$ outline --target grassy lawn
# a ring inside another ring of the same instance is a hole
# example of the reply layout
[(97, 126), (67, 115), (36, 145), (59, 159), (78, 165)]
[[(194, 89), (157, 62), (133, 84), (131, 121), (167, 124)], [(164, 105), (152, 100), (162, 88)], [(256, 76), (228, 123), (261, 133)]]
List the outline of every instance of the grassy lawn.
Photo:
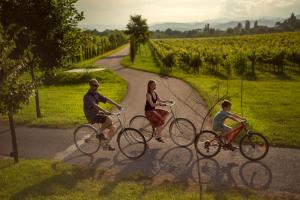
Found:
[[(106, 171), (92, 167), (87, 168), (61, 163), (56, 161), (42, 160), (22, 160), (17, 164), (13, 164), (11, 159), (0, 159), (0, 200), (15, 200), (20, 199), (24, 200), (28, 199), (33, 200), (49, 199), (58, 200), (92, 200), (96, 199), (111, 200), (132, 200), (136, 199), (153, 200), (163, 200), (178, 199), (185, 200), (200, 199), (200, 195), (198, 191), (198, 187), (194, 189), (188, 189), (180, 185), (165, 183), (162, 185), (147, 184), (146, 178), (144, 177), (132, 175), (117, 181), (107, 181), (107, 179), (101, 177)], [(246, 198), (250, 200), (277, 199), (277, 200), (286, 198), (273, 197), (269, 194), (262, 194), (252, 191), (229, 190), (216, 192), (210, 191), (201, 194), (203, 199), (207, 200), (222, 199), (226, 199), (237, 200)]]
[[(34, 97), (31, 98), (29, 105), (24, 106), (22, 110), (15, 117), (17, 123), (33, 126), (39, 126), (63, 128), (70, 127), (74, 127), (75, 124), (87, 123), (83, 111), (83, 96), (89, 90), (88, 80), (95, 78), (101, 82), (100, 91), (103, 95), (116, 101), (120, 102), (127, 93), (127, 82), (119, 76), (108, 70), (89, 73), (69, 73), (59, 72), (54, 79), (46, 81), (47, 85), (40, 88), (40, 99), (42, 115), (42, 118), (37, 119), (35, 112), (35, 104)], [(110, 104), (101, 104), (101, 106), (106, 109), (111, 109)], [(2, 120), (7, 118), (2, 117)]]
[[(243, 114), (250, 122), (253, 129), (262, 133), (269, 139), (272, 145), (284, 147), (300, 147), (300, 137), (299, 133), (300, 123), (300, 109), (299, 105), (300, 93), (300, 78), (291, 74), (291, 79), (282, 79), (282, 77), (276, 77), (275, 75), (258, 73), (257, 78), (255, 81), (248, 80), (244, 81), (243, 104)], [(175, 68), (170, 74), (162, 67), (157, 64), (151, 54), (150, 49), (146, 46), (141, 46), (140, 51), (136, 58), (135, 62), (131, 64), (129, 57), (125, 57), (122, 62), (123, 65), (136, 69), (148, 71), (156, 73), (165, 74), (184, 80), (197, 90), (200, 94), (209, 104), (212, 98), (217, 96), (216, 86), (219, 81), (219, 95), (222, 96), (226, 94), (227, 86), (226, 80), (212, 76), (203, 74), (197, 75), (190, 74)], [(230, 99), (233, 103), (233, 112), (241, 113), (240, 102), (240, 80), (236, 77), (233, 76), (229, 81), (229, 93)]]
[(70, 66), (70, 69), (77, 68), (94, 68), (98, 67), (94, 64), (96, 61), (111, 55), (116, 52), (120, 50), (126, 46), (128, 44), (124, 44), (126, 45), (123, 45), (115, 49), (98, 56), (82, 61), (77, 63)]

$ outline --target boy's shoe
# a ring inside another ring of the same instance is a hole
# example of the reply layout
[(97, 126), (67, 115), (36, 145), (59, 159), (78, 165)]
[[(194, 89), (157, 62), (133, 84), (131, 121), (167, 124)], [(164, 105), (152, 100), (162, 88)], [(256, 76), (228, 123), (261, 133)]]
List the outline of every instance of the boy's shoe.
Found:
[(158, 142), (163, 143), (164, 143), (164, 141), (160, 136), (159, 138), (155, 138)]
[(98, 133), (97, 135), (96, 133), (96, 138), (100, 140), (107, 140), (107, 139), (103, 133)]
[(111, 145), (107, 144), (108, 145), (103, 146), (103, 150), (106, 151), (115, 151), (115, 147), (114, 149)]
[(224, 150), (229, 150), (234, 151), (239, 148), (234, 146), (230, 143), (228, 144), (226, 144), (223, 146)]

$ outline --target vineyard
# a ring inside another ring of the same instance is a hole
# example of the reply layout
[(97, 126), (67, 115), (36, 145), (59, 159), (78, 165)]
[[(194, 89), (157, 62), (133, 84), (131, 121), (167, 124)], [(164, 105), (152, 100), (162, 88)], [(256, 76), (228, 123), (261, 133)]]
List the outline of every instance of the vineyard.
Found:
[(300, 72), (300, 35), (299, 31), (294, 33), (281, 33), (261, 35), (241, 36), (207, 38), (193, 39), (178, 39), (152, 40), (150, 44), (153, 53), (164, 66), (170, 70), (174, 67), (177, 66), (186, 71), (196, 73), (207, 71), (213, 74), (221, 73), (226, 76), (230, 76), (233, 71), (240, 75), (248, 74), (255, 75), (257, 69), (262, 72), (272, 72), (282, 74), (287, 70), (295, 72)]
[(86, 60), (99, 55), (116, 48), (128, 42), (127, 36), (122, 32), (116, 31), (109, 34), (111, 35), (105, 36), (101, 36), (88, 33), (84, 32), (81, 32), (77, 42), (79, 43), (76, 55), (75, 55), (70, 58), (69, 63), (75, 63)]

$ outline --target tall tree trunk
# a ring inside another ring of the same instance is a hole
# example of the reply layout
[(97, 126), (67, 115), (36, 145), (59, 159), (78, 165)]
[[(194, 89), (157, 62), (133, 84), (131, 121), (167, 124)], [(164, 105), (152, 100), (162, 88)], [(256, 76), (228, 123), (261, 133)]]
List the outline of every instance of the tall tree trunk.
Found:
[(17, 140), (16, 137), (15, 126), (14, 122), (13, 113), (10, 111), (8, 114), (9, 119), (9, 123), (11, 132), (12, 145), (13, 149), (13, 155), (15, 163), (17, 163), (19, 161), (18, 156)]
[(37, 118), (41, 118), (42, 117), (40, 107), (40, 103), (39, 94), (38, 87), (36, 83), (36, 78), (34, 72), (34, 68), (31, 64), (31, 68), (30, 66), (32, 80), (34, 84), (35, 94), (36, 111), (36, 114)]

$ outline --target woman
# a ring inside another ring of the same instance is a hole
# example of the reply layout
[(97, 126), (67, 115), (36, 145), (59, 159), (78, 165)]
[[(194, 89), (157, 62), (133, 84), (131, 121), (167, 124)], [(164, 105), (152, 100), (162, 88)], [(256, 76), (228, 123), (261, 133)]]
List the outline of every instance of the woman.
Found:
[(161, 137), (161, 133), (163, 125), (169, 113), (168, 111), (160, 109), (157, 109), (156, 106), (166, 106), (165, 102), (166, 103), (172, 103), (172, 101), (162, 101), (159, 97), (155, 91), (156, 87), (156, 82), (153, 80), (149, 80), (148, 82), (146, 98), (145, 113), (146, 118), (149, 120), (153, 128), (155, 128), (154, 136), (155, 136), (156, 141), (164, 143), (163, 139)]

